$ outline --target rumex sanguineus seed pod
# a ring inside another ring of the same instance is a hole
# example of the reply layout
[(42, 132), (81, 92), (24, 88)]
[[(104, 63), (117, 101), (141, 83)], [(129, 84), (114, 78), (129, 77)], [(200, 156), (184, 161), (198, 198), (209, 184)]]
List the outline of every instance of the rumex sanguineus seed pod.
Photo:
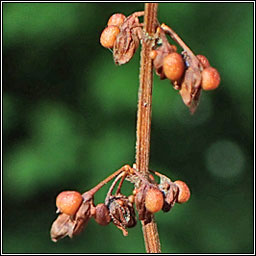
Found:
[(111, 25), (111, 26), (106, 27), (102, 32), (101, 34), (100, 41), (101, 45), (106, 48), (113, 48), (114, 44), (116, 40), (117, 35), (120, 33), (120, 29), (116, 26)]
[(164, 202), (164, 200), (163, 193), (157, 188), (150, 188), (146, 191), (145, 200), (145, 206), (148, 211), (152, 213), (155, 213), (161, 210), (163, 206)]
[(118, 26), (118, 27), (122, 25), (126, 17), (126, 16), (121, 13), (116, 13), (112, 15), (109, 19), (107, 24), (108, 26), (115, 25), (113, 26)]
[(202, 72), (202, 85), (201, 85), (204, 90), (213, 90), (217, 88), (219, 86), (220, 82), (220, 77), (219, 73), (216, 68), (210, 67), (206, 67)]
[(180, 180), (178, 180), (174, 182), (178, 187), (179, 189), (177, 201), (177, 203), (184, 203), (188, 201), (190, 197), (190, 192), (189, 188), (186, 183)]
[(109, 214), (109, 211), (106, 205), (102, 203), (101, 203), (97, 205), (95, 209), (95, 213), (94, 218), (95, 216), (95, 221), (99, 224), (104, 226), (109, 224), (111, 220), (111, 218)]
[(169, 80), (174, 81), (179, 80), (182, 76), (184, 72), (185, 68), (184, 60), (180, 54), (176, 52), (173, 52), (164, 57), (163, 62), (163, 71), (165, 75)]
[(61, 213), (64, 213), (71, 216), (75, 214), (79, 208), (83, 200), (83, 198), (81, 194), (79, 192), (75, 191), (63, 191), (57, 196), (56, 201), (56, 205), (58, 209)]

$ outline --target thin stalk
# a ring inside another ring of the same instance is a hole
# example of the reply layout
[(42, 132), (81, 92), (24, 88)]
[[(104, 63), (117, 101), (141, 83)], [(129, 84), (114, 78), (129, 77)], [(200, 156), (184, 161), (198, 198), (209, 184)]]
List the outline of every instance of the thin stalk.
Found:
[[(152, 95), (153, 73), (153, 65), (152, 61), (149, 56), (149, 54), (153, 47), (155, 43), (154, 36), (156, 30), (157, 24), (157, 11), (158, 3), (145, 3), (144, 27), (143, 27), (145, 34), (145, 38), (142, 42), (141, 58), (140, 67), (140, 84), (138, 96), (137, 126), (136, 134), (137, 136), (136, 147), (136, 162), (137, 170), (144, 176), (148, 178), (149, 173), (148, 168), (149, 164), (150, 146), (151, 117), (152, 111)], [(142, 227), (144, 238), (145, 245), (147, 253), (160, 253), (161, 251), (159, 237), (156, 224), (153, 217), (151, 223), (145, 224), (142, 220)]]
[(84, 195), (87, 194), (85, 195), (91, 194), (91, 196), (92, 196), (100, 189), (106, 184), (122, 172), (126, 172), (131, 169), (131, 167), (127, 165), (126, 165), (122, 167), (109, 176), (94, 187), (88, 191), (87, 191), (82, 195)]

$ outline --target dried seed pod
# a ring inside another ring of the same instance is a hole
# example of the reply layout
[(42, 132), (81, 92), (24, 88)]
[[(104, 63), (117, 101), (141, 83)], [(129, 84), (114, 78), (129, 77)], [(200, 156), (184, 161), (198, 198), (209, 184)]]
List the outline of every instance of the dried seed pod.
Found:
[(122, 195), (123, 194), (119, 194), (117, 195), (113, 195), (109, 198), (107, 206), (108, 206), (110, 215), (112, 219), (114, 224), (120, 229), (122, 230), (124, 236), (128, 235), (126, 228), (130, 228), (135, 226), (136, 224), (136, 217), (133, 205), (126, 196)]
[(210, 67), (206, 67), (202, 72), (202, 88), (205, 90), (213, 90), (217, 88), (219, 86), (220, 82), (220, 77), (219, 73), (216, 68)]
[(87, 224), (89, 220), (92, 216), (91, 213), (91, 209), (93, 206), (93, 201), (92, 197), (90, 193), (85, 193), (81, 196), (83, 197), (83, 201), (76, 213), (75, 215), (71, 216), (63, 213), (59, 215), (55, 221), (53, 222), (50, 233), (52, 241), (56, 242), (60, 239), (64, 238), (65, 236), (69, 236), (71, 239), (73, 235), (76, 235), (80, 233), (84, 228)]
[(176, 180), (178, 181), (173, 182), (177, 185), (179, 189), (177, 201), (179, 203), (184, 203), (188, 201), (190, 197), (190, 192), (189, 188), (186, 183), (180, 180)]
[(83, 198), (81, 194), (79, 192), (75, 191), (63, 191), (57, 196), (56, 201), (56, 205), (58, 209), (59, 212), (64, 213), (71, 216), (75, 214), (80, 206), (83, 200)]
[(146, 192), (145, 199), (145, 206), (148, 211), (152, 213), (155, 213), (161, 210), (163, 206), (164, 202), (164, 199), (163, 194), (158, 188), (152, 187), (153, 188), (149, 188)]
[(100, 41), (101, 45), (106, 48), (113, 48), (114, 45), (117, 37), (120, 32), (120, 29), (116, 26), (108, 26), (103, 30), (101, 34)]
[(113, 25), (115, 26), (119, 26), (117, 27), (121, 26), (126, 18), (126, 16), (121, 13), (116, 13), (112, 15), (109, 19), (107, 25), (109, 26)]
[(95, 216), (94, 214), (95, 221), (99, 224), (104, 226), (109, 224), (111, 220), (111, 217), (110, 216), (108, 207), (105, 204), (101, 203), (97, 205), (95, 211)]
[(153, 50), (151, 54), (151, 58), (153, 58), (153, 64), (157, 75), (161, 77), (160, 78), (161, 80), (166, 78), (165, 74), (163, 70), (163, 61), (166, 56), (171, 53), (175, 52), (176, 50), (175, 46), (169, 44), (168, 41), (164, 41), (164, 43), (155, 50)]
[(163, 71), (166, 77), (172, 81), (176, 81), (180, 79), (183, 75), (185, 68), (184, 60), (180, 54), (176, 52), (173, 52), (169, 54), (163, 59)]

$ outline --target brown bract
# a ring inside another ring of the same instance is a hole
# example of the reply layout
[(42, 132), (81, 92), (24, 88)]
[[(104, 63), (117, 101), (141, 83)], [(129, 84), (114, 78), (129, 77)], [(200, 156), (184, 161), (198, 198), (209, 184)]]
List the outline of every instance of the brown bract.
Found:
[(146, 209), (148, 208), (145, 207), (145, 197), (146, 193), (149, 188), (150, 187), (146, 184), (142, 184), (137, 190), (137, 192), (135, 196), (135, 202), (137, 211), (139, 216), (139, 220), (145, 221), (144, 222), (145, 224), (150, 223), (152, 219), (152, 213)]
[(166, 212), (170, 211), (174, 205), (177, 199), (178, 192), (178, 188), (176, 184), (175, 184), (167, 177), (161, 174), (160, 183), (158, 186), (160, 190), (164, 193), (164, 204), (162, 208), (163, 211)]
[(142, 24), (139, 23), (139, 21), (138, 17), (144, 15), (144, 12), (136, 12), (126, 18), (123, 23), (120, 27), (120, 32), (117, 36), (113, 49), (113, 56), (114, 60), (117, 65), (121, 65), (126, 63), (130, 61), (139, 45), (143, 33), (142, 28)]
[(187, 68), (185, 72), (184, 77), (181, 84), (181, 88), (179, 92), (183, 100), (184, 104), (186, 104), (189, 108), (192, 115), (195, 111), (199, 103), (199, 99), (201, 91), (201, 82), (202, 78), (201, 73), (202, 67), (199, 61), (195, 56), (190, 54), (186, 52), (183, 52), (184, 58), (187, 65)]

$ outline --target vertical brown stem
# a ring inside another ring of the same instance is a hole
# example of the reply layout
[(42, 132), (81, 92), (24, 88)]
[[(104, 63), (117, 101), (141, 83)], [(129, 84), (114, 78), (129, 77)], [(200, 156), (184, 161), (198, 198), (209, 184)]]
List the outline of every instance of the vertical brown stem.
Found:
[[(150, 144), (150, 140), (152, 104), (153, 65), (152, 61), (149, 56), (151, 50), (155, 43), (154, 36), (157, 24), (157, 11), (158, 3), (145, 3), (144, 29), (146, 36), (142, 43), (141, 57), (140, 70), (140, 81), (137, 118), (137, 130), (136, 153), (136, 164), (137, 168), (146, 178), (149, 174), (148, 170), (149, 162)], [(160, 253), (161, 251), (159, 237), (156, 224), (153, 217), (151, 222), (146, 224), (142, 220), (142, 227), (143, 231), (146, 250), (149, 253)]]

